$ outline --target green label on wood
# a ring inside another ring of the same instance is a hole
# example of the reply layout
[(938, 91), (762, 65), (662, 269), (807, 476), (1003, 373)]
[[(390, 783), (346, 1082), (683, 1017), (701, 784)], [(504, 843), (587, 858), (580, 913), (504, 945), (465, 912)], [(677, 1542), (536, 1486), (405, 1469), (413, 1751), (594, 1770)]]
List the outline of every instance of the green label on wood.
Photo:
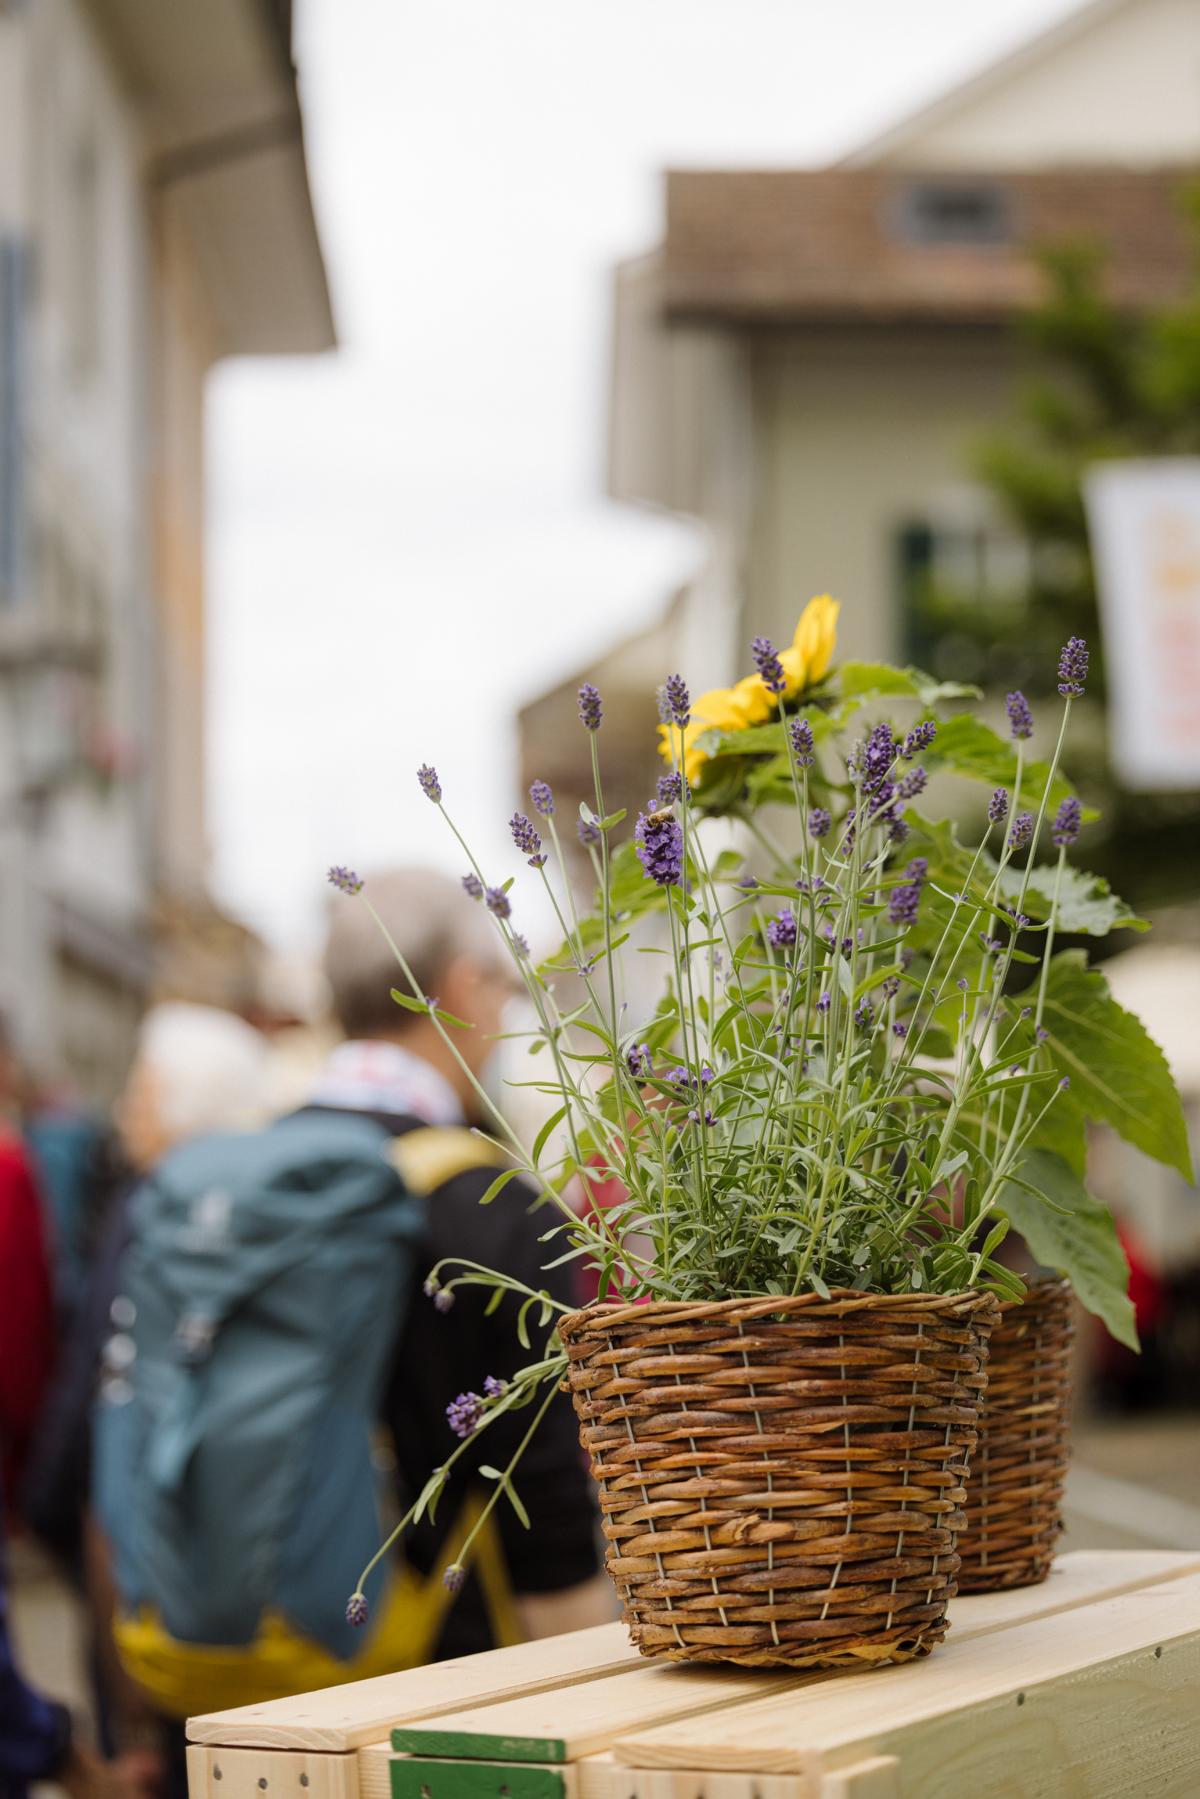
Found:
[(390, 1762), (392, 1799), (564, 1799), (564, 1782), (561, 1769), (544, 1766), (500, 1762), (437, 1760), (414, 1757), (394, 1759)]

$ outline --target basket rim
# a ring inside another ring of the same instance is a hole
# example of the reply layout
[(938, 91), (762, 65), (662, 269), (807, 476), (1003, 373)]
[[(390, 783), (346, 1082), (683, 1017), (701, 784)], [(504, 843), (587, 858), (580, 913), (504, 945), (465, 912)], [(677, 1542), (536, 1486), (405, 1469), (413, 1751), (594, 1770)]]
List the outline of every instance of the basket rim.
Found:
[(1031, 1277), (1026, 1284), (1026, 1291), (1022, 1298), (1000, 1301), (1002, 1315), (1018, 1311), (1029, 1304), (1050, 1304), (1069, 1299), (1074, 1291), (1069, 1278), (1056, 1273), (1047, 1273)]
[(879, 1311), (912, 1317), (938, 1317), (992, 1325), (999, 1321), (1002, 1308), (994, 1293), (981, 1289), (967, 1289), (948, 1294), (932, 1293), (883, 1294), (832, 1288), (828, 1299), (812, 1292), (791, 1296), (738, 1297), (712, 1301), (656, 1300), (635, 1304), (600, 1300), (559, 1317), (558, 1332), (565, 1339), (607, 1332), (627, 1324), (649, 1325), (670, 1323), (770, 1321), (781, 1315), (836, 1319), (867, 1311)]

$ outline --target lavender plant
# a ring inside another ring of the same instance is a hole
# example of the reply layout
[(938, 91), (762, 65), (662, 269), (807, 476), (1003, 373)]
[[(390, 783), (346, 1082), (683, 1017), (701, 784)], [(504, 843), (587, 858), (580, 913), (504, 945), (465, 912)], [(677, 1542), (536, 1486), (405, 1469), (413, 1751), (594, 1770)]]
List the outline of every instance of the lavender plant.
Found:
[[(693, 704), (683, 677), (671, 674), (658, 696), (664, 774), (625, 842), (616, 839), (626, 815), (606, 812), (600, 765), (601, 694), (580, 688), (579, 719), (589, 736), (595, 801), (581, 808), (578, 832), (596, 871), (596, 903), (582, 916), (575, 904), (550, 787), (538, 780), (511, 834), (559, 920), (562, 948), (538, 967), (516, 929), (509, 885), (493, 885), (456, 828), (435, 770), (423, 765), (417, 780), (456, 836), (468, 863), (463, 887), (490, 911), (529, 1000), (548, 1116), (532, 1147), (523, 1144), (482, 1088), (475, 1089), (494, 1142), (511, 1157), (484, 1202), (521, 1172), (544, 1201), (546, 1264), (587, 1263), (604, 1298), (700, 1301), (849, 1289), (890, 1294), (986, 1287), (1016, 1299), (1023, 1282), (997, 1255), (1011, 1226), (1125, 1342), (1134, 1340), (1124, 1261), (1110, 1217), (1083, 1188), (1085, 1120), (1100, 1117), (1161, 1160), (1189, 1171), (1183, 1117), (1162, 1055), (1075, 948), (1056, 955), (1056, 938), (1142, 925), (1105, 886), (1067, 861), (1087, 818), (1060, 767), (1073, 708), (1086, 692), (1087, 646), (1072, 638), (1059, 663), (1060, 718), (1048, 761), (1030, 754), (1038, 727), (1022, 694), (1007, 695), (1007, 739), (967, 712), (938, 721), (937, 709), (968, 690), (936, 685), (916, 671), (855, 663), (830, 671), (836, 608), (825, 597), (809, 607), (788, 650), (754, 639), (754, 676)], [(461, 1441), (398, 1528), (434, 1506), (458, 1459), (497, 1415), (527, 1406), (532, 1422), (512, 1463), (482, 1472), (521, 1514), (513, 1471), (564, 1370), (551, 1297), (462, 1258), (432, 1270), (426, 1291), (445, 1309), (462, 1286), (517, 1293), (521, 1344), (540, 1353), (514, 1380), (459, 1397), (448, 1420)], [(933, 771), (955, 771), (992, 789), (973, 847), (917, 807)], [(460, 1023), (438, 1010), (397, 951), (406, 986), (397, 1003), (428, 1014), (453, 1054)], [(710, 818), (723, 813), (740, 822), (754, 855), (712, 851)], [(624, 1198), (600, 1208), (589, 1196), (615, 1182)], [(659, 941), (631, 944), (648, 920), (658, 920)], [(362, 884), (338, 868), (330, 879), (352, 896)]]

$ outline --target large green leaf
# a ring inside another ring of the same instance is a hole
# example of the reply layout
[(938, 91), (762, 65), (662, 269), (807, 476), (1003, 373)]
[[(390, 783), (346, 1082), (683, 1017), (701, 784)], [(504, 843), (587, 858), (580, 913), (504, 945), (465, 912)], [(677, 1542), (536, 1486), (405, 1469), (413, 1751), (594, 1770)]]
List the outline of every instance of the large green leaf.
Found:
[(1048, 974), (1043, 1024), (1049, 1034), (1045, 1046), (1054, 1064), (1071, 1080), (1070, 1096), (1090, 1117), (1110, 1124), (1121, 1136), (1152, 1157), (1177, 1170), (1188, 1182), (1193, 1178), (1185, 1115), (1166, 1060), (1137, 1017), (1116, 1004), (1101, 971), (1088, 969), (1084, 951), (1074, 949), (1053, 957)]
[(924, 706), (930, 707), (942, 700), (980, 697), (980, 690), (976, 687), (953, 682), (940, 682), (912, 666), (901, 669), (885, 664), (850, 661), (841, 666), (838, 682), (842, 696), (854, 698), (882, 695), (918, 698)]
[[(941, 767), (992, 787), (1004, 786), (1012, 796), (1015, 787), (1017, 760), (1015, 745), (970, 714), (958, 714), (939, 723), (936, 737), (922, 756), (929, 769)], [(1037, 811), (1049, 773), (1049, 763), (1027, 759), (1023, 769), (1020, 802), (1021, 810)], [(1048, 810), (1053, 810), (1074, 791), (1060, 770), (1056, 775), (1050, 790)], [(1098, 814), (1092, 809), (1084, 808), (1084, 819), (1094, 819)]]
[(1077, 1174), (1060, 1158), (1042, 1149), (1026, 1153), (1016, 1173), (1002, 1188), (999, 1207), (1027, 1242), (1036, 1260), (1068, 1277), (1082, 1305), (1101, 1319), (1116, 1339), (1134, 1349), (1138, 1348), (1133, 1306), (1128, 1297), (1129, 1268), (1110, 1213), (1088, 1194)]
[[(1107, 880), (1083, 870), (1064, 865), (1055, 913), (1056, 930), (1100, 937), (1119, 927), (1143, 932), (1150, 928), (1148, 922), (1134, 914), (1125, 901), (1112, 892)], [(1022, 909), (1030, 918), (1045, 919), (1051, 911), (1056, 887), (1056, 865), (1035, 865), (1028, 878)], [(1006, 900), (1015, 905), (1025, 880), (1024, 871), (1009, 865), (1000, 877), (1000, 890)]]

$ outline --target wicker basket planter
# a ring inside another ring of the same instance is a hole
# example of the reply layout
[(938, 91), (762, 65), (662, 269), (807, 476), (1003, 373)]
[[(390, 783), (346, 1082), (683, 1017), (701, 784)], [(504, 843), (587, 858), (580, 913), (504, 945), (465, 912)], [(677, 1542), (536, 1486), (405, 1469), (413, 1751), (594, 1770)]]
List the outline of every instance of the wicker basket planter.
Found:
[(1048, 1576), (1061, 1528), (1061, 1504), (1068, 1463), (1071, 1384), (1072, 1300), (1068, 1282), (1053, 1279), (1033, 1284), (1023, 1301), (1004, 1305), (990, 1341), (987, 1390), (967, 1492), (966, 1525), (959, 1538), (959, 1591), (978, 1592), (1037, 1584)]
[(599, 1488), (609, 1566), (634, 1640), (645, 1655), (677, 1660), (799, 1667), (868, 1666), (925, 1655), (945, 1634), (947, 1601), (954, 1595), (967, 1460), (974, 1446), (989, 1332), (999, 1313), (995, 1299), (985, 1294), (881, 1296), (844, 1292), (832, 1296), (592, 1307), (566, 1316), (559, 1327), (569, 1358), (568, 1380)]

